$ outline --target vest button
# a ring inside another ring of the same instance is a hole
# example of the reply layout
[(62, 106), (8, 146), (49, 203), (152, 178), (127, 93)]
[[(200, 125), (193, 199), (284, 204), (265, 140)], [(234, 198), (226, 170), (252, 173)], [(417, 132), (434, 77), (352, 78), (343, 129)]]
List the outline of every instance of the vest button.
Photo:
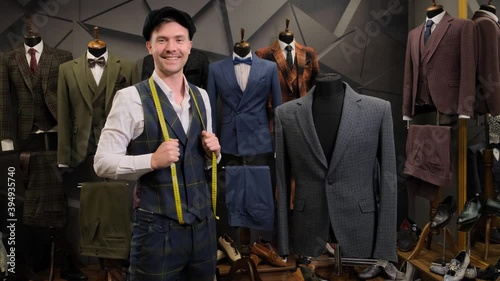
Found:
[(329, 185), (332, 185), (333, 184), (333, 180), (331, 179), (329, 179), (328, 182)]

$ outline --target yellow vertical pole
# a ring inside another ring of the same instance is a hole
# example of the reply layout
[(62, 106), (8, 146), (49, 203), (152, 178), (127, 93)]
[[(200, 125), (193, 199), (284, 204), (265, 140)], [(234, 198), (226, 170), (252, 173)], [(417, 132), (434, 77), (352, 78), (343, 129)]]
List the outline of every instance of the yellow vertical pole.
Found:
[[(457, 201), (458, 207), (458, 214), (462, 213), (463, 206), (465, 205), (467, 198), (467, 119), (459, 119), (458, 138), (458, 197)], [(467, 4), (467, 0), (458, 0), (458, 18), (468, 19), (467, 11), (468, 12)], [(457, 245), (459, 249), (466, 249), (466, 235), (462, 232), (458, 232), (458, 238)]]

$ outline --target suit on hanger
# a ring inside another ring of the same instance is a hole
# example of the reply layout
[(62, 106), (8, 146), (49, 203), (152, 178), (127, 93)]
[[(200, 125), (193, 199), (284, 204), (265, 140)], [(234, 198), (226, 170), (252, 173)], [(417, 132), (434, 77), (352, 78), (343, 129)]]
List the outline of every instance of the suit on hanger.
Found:
[(477, 78), (478, 90), (476, 98), (478, 108), (477, 111), (481, 113), (490, 113), (494, 116), (500, 115), (500, 24), (488, 14), (480, 10), (475, 12), (472, 18), (476, 27), (478, 42)]
[[(410, 31), (408, 37), (405, 67), (403, 97), (403, 115), (411, 117), (423, 112), (422, 108), (434, 107), (443, 114), (473, 116), (474, 110), (476, 60), (475, 56), (476, 38), (474, 24), (471, 20), (457, 19), (445, 12), (444, 16), (431, 34), (426, 44), (424, 42), (425, 23)], [(420, 99), (424, 96), (430, 96), (433, 103), (423, 107), (424, 103)]]
[[(209, 65), (209, 70), (207, 88), (212, 108), (214, 132), (217, 132), (223, 153), (245, 156), (268, 153), (273, 151), (272, 139), (269, 130), (268, 116), (266, 112), (266, 105), (269, 98), (273, 109), (281, 104), (281, 94), (276, 64), (259, 58), (252, 54), (252, 63), (247, 85), (245, 91), (242, 91), (237, 81), (232, 56)], [(218, 130), (216, 123), (217, 109), (217, 100), (219, 96), (222, 101), (222, 119), (221, 126)]]
[[(3, 58), (0, 69), (0, 79), (1, 83), (0, 90), (0, 139), (10, 139), (14, 140), (14, 148), (21, 149), (17, 145), (17, 141), (27, 139), (33, 129), (35, 105), (34, 98), (42, 96), (44, 101), (39, 106), (48, 108), (49, 119), (57, 120), (57, 81), (59, 65), (72, 59), (72, 55), (70, 52), (53, 48), (43, 42), (43, 51), (41, 54), (36, 72), (32, 74), (28, 63), (26, 59), (26, 53), (24, 45), (12, 51), (3, 54)], [(46, 130), (50, 128), (42, 128)]]
[(295, 41), (295, 55), (296, 55), (293, 69), (291, 69), (287, 66), (286, 59), (277, 39), (271, 46), (265, 47), (258, 50), (254, 53), (259, 57), (268, 60), (273, 61), (277, 63), (281, 90), (282, 94), (282, 103), (284, 103), (306, 95), (313, 85), (316, 77), (319, 73), (319, 63), (317, 59), (316, 54), (313, 48), (304, 46)]
[[(293, 253), (309, 256), (318, 256), (324, 252), (325, 243), (329, 241), (329, 225), (331, 225), (345, 257), (385, 259), (392, 261), (397, 261), (396, 248), (397, 179), (392, 117), (390, 103), (381, 99), (357, 94), (345, 83), (345, 95), (342, 114), (335, 146), (331, 160), (326, 158), (316, 132), (313, 120), (312, 105), (315, 88), (313, 87), (306, 96), (284, 104), (278, 107), (275, 112), (276, 161), (278, 198), (278, 250), (280, 254), (289, 254), (289, 227), (293, 241)], [(292, 175), (296, 180), (293, 215), (289, 226), (289, 182)], [(379, 170), (380, 174), (377, 181), (375, 175)]]
[[(105, 114), (101, 117), (105, 120), (111, 108), (112, 102), (116, 91), (131, 85), (132, 67), (131, 63), (120, 59), (110, 53), (100, 82), (97, 86), (87, 63), (86, 53), (80, 57), (61, 65), (59, 71), (58, 92), (58, 130), (59, 134), (58, 143), (58, 164), (66, 164), (74, 167), (81, 163), (88, 155), (89, 142), (91, 138), (91, 134), (95, 134), (93, 119), (93, 115), (96, 110), (102, 111)], [(97, 145), (99, 133), (97, 131), (97, 135), (90, 145)], [(94, 103), (98, 99), (102, 99), (102, 103), (98, 104)]]

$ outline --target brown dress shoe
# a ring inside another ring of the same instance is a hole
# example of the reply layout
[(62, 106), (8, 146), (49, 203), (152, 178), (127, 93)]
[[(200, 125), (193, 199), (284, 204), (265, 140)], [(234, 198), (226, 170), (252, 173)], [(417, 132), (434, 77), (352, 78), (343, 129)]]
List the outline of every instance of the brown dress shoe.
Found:
[(286, 263), (283, 260), (271, 246), (261, 242), (257, 241), (252, 245), (251, 250), (252, 253), (262, 258), (267, 262), (272, 265), (282, 267), (286, 267)]
[(252, 260), (256, 267), (264, 260), (258, 256), (254, 254), (250, 254), (250, 259)]

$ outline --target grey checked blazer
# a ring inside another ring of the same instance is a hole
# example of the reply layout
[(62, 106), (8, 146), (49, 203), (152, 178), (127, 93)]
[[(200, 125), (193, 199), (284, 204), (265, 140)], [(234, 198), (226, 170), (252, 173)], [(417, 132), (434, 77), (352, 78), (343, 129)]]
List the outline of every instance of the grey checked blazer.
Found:
[[(331, 159), (326, 159), (314, 128), (312, 113), (312, 104), (315, 86), (303, 97), (286, 103), (276, 108), (275, 123), (277, 184), (278, 194), (278, 250), (280, 254), (289, 254), (289, 179), (293, 176), (296, 181), (293, 215), (291, 219), (291, 233), (294, 253), (310, 256), (317, 256), (325, 251), (325, 244), (328, 240), (330, 222), (345, 257), (386, 259), (392, 261), (397, 261), (396, 250), (396, 211), (397, 201), (395, 152), (391, 108), (389, 102), (376, 98), (357, 94), (345, 83), (346, 90), (342, 115), (335, 148)], [(379, 181), (375, 180), (374, 173), (379, 169)]]

